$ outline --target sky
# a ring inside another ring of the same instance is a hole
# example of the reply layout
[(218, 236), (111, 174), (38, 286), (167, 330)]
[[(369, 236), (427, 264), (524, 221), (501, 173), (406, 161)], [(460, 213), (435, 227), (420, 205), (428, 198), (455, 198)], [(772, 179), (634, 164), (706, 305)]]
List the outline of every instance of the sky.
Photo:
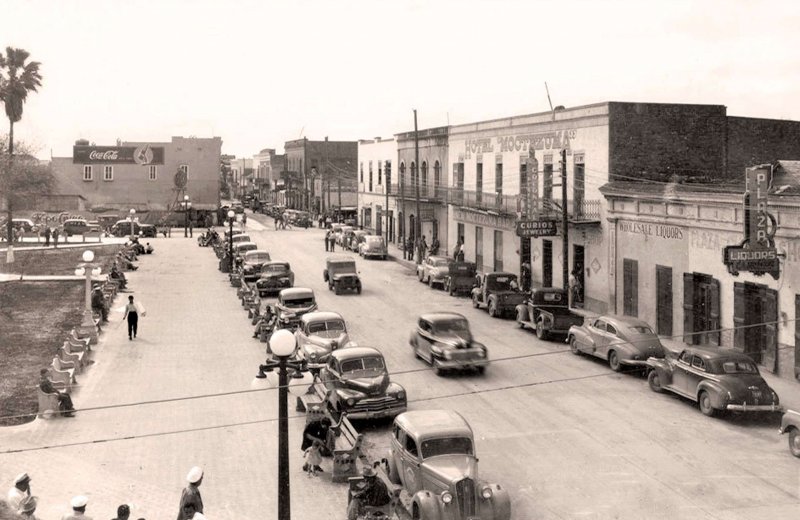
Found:
[[(283, 149), (283, 142), (299, 138), (342, 140), (368, 139), (413, 130), (413, 109), (417, 109), (420, 128), (457, 124), (550, 110), (545, 81), (554, 105), (575, 106), (606, 101), (725, 104), (729, 115), (800, 120), (800, 1), (527, 0), (353, 1), (340, 0), (250, 1), (38, 1), (4, 0), (0, 24), (0, 49), (9, 46), (28, 49), (32, 60), (41, 62), (42, 88), (30, 95), (14, 134), (40, 157), (71, 156), (73, 142), (81, 137), (99, 145), (112, 145), (117, 141), (168, 141), (172, 135), (223, 138), (223, 152), (249, 158), (263, 148)], [(7, 133), (7, 119), (0, 117), (0, 133)]]

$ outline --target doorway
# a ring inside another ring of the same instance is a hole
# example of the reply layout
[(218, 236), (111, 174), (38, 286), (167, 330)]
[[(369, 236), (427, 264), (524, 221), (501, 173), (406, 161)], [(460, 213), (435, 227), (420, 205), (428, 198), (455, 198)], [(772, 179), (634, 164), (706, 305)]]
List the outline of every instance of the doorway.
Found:
[(684, 342), (696, 345), (720, 345), (721, 334), (720, 327), (720, 282), (709, 275), (700, 273), (684, 273), (684, 298), (683, 302), (684, 320)]
[(574, 303), (575, 307), (584, 307), (585, 285), (585, 250), (583, 245), (573, 245), (573, 272), (577, 280), (577, 286), (576, 297)]
[(671, 336), (673, 332), (673, 307), (672, 268), (656, 264), (656, 326), (658, 335)]
[(777, 291), (770, 289), (764, 284), (742, 283), (736, 282), (734, 286), (734, 346), (749, 356), (757, 363), (763, 365), (769, 372), (775, 372), (777, 368)]
[(553, 245), (551, 240), (543, 240), (542, 245), (543, 250), (542, 259), (542, 265), (543, 287), (553, 287)]

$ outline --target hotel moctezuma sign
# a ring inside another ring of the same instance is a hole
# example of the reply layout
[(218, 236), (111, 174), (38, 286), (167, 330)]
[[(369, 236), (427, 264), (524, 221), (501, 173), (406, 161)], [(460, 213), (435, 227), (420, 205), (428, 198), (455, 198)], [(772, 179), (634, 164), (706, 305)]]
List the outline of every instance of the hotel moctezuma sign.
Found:
[(499, 215), (467, 210), (463, 208), (454, 208), (454, 219), (461, 222), (473, 224), (481, 226), (503, 229), (514, 229), (514, 219)]
[(492, 138), (465, 139), (465, 158), (469, 158), (476, 154), (512, 152), (527, 152), (531, 150), (557, 150), (566, 149), (569, 155), (571, 151), (571, 141), (577, 137), (577, 129), (567, 129), (538, 133), (499, 136)]
[(77, 145), (73, 147), (73, 164), (128, 164), (151, 165), (164, 165), (164, 147), (154, 147), (149, 145), (135, 146), (99, 146)]
[(763, 165), (746, 169), (746, 188), (744, 198), (744, 240), (738, 245), (726, 246), (723, 251), (723, 261), (730, 273), (736, 276), (743, 271), (758, 275), (768, 274), (777, 280), (780, 275), (780, 258), (775, 246), (774, 237), (777, 230), (777, 221), (767, 210), (767, 198), (772, 179), (772, 165)]

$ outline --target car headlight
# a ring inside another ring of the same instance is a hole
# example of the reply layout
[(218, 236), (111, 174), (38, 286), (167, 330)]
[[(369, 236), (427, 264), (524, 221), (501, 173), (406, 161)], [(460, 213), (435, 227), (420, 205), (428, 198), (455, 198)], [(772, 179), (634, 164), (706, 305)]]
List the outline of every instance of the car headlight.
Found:
[(404, 399), (406, 394), (405, 393), (403, 390), (400, 390), (397, 394), (397, 398), (400, 399)]
[(451, 359), (452, 355), (451, 351), (448, 350), (444, 352), (444, 355), (445, 359)]
[(431, 352), (435, 355), (441, 356), (442, 355), (442, 351), (441, 347), (434, 345), (432, 346), (431, 347)]
[(441, 496), (442, 501), (446, 504), (450, 504), (452, 502), (453, 498), (452, 494), (448, 493), (450, 492), (445, 491)]
[(316, 360), (317, 356), (317, 353), (313, 352), (309, 354), (309, 359), (313, 361)]
[(478, 352), (478, 357), (483, 358), (485, 358), (487, 354), (486, 351), (486, 349), (480, 349)]
[(349, 406), (353, 406), (355, 404), (356, 400), (353, 398), (349, 398), (346, 400), (346, 404)]
[(492, 490), (489, 486), (485, 487), (481, 490), (481, 494), (482, 498), (487, 499), (487, 500), (491, 498), (493, 494)]

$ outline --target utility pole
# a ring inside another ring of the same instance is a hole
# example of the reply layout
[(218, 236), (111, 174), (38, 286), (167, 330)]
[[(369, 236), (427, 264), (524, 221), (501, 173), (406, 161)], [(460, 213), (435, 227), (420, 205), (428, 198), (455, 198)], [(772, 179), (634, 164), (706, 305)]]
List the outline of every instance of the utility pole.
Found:
[(421, 251), (418, 245), (421, 240), (421, 220), (420, 197), (420, 174), (419, 151), (417, 117), (417, 112), (414, 108), (414, 131), (415, 153), (415, 165), (416, 169), (415, 184), (416, 211), (415, 228), (415, 235), (416, 263), (420, 264), (422, 260), (421, 257)]
[(384, 167), (384, 178), (385, 200), (385, 207), (384, 211), (386, 216), (386, 221), (385, 234), (386, 236), (385, 241), (388, 246), (389, 239), (389, 195), (391, 175), (391, 163), (387, 160)]
[[(323, 171), (324, 177), (327, 181), (327, 192), (328, 196), (327, 205), (327, 209), (330, 210), (330, 180), (328, 176), (328, 171), (327, 167), (328, 163), (327, 149), (328, 141), (328, 136), (325, 136), (324, 141), (324, 169)], [(325, 196), (324, 191), (321, 195), (323, 209), (323, 213), (325, 213), (326, 206), (325, 205)], [(321, 180), (321, 190), (324, 190), (324, 186)]]
[(407, 252), (405, 247), (407, 231), (405, 221), (407, 217), (405, 203), (405, 183), (404, 179), (405, 175), (404, 167), (399, 167), (399, 173), (400, 181), (399, 185), (400, 189), (401, 205), (399, 222), (398, 237), (400, 240), (400, 246), (403, 250), (403, 257), (406, 259)]
[(562, 254), (563, 258), (562, 265), (562, 275), (563, 279), (562, 284), (564, 290), (569, 292), (569, 232), (567, 192), (566, 154), (566, 149), (561, 150), (561, 180), (562, 202), (562, 230), (563, 235), (562, 246)]

